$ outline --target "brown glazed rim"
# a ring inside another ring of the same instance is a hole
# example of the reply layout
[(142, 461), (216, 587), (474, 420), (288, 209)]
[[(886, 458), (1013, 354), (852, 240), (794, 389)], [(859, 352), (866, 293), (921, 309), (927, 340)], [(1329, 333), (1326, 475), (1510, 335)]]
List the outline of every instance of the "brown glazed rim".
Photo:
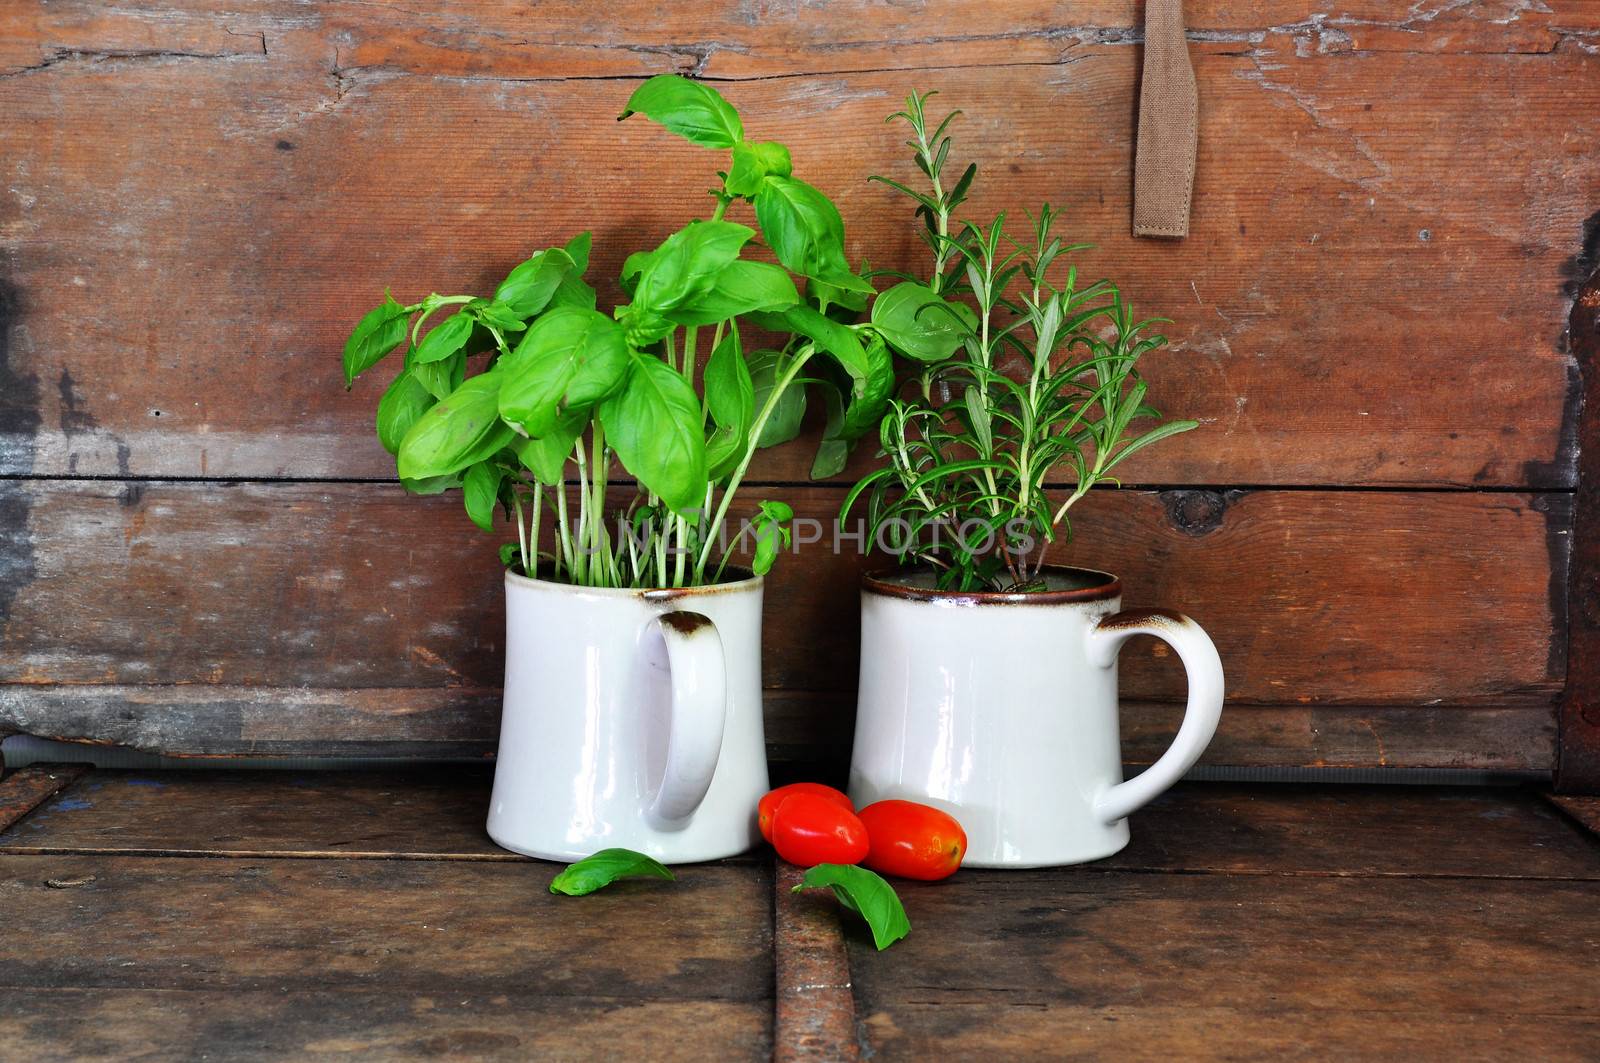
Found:
[(509, 566), (503, 570), (506, 583), (526, 585), (542, 590), (569, 593), (576, 596), (643, 599), (652, 602), (663, 602), (742, 592), (760, 588), (764, 585), (764, 577), (755, 575), (750, 569), (729, 564), (725, 571), (732, 577), (721, 582), (680, 588), (602, 588), (582, 586), (543, 578), (532, 578), (512, 571)]
[(930, 590), (906, 586), (898, 580), (920, 570), (888, 569), (866, 573), (862, 578), (863, 589), (874, 594), (906, 600), (970, 606), (985, 605), (1053, 605), (1108, 600), (1120, 596), (1122, 588), (1117, 576), (1097, 570), (1068, 566), (1046, 565), (1041, 572), (1048, 574), (1087, 577), (1091, 585), (1082, 588), (1028, 592), (973, 591), (969, 592)]

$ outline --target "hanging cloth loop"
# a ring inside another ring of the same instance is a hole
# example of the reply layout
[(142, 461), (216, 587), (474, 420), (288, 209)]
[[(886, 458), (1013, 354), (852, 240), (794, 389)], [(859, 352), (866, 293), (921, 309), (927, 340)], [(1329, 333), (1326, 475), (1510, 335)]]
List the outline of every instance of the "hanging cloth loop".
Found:
[(1181, 0), (1146, 0), (1143, 65), (1135, 166), (1133, 235), (1180, 238), (1188, 234), (1198, 135), (1198, 94), (1185, 36)]

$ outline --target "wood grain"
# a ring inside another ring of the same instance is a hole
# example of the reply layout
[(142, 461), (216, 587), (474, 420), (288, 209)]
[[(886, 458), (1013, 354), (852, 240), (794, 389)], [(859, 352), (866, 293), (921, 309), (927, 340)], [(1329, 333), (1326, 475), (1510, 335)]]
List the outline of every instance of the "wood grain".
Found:
[(484, 830), (491, 778), (485, 769), (458, 766), (440, 770), (332, 772), (162, 772), (95, 771), (30, 817), (0, 834), (0, 853), (82, 853), (253, 858), (474, 860), (526, 861), (492, 843)]
[[(623, 882), (583, 899), (552, 896), (546, 886), (560, 867), (540, 862), (317, 860), (220, 860), (125, 856), (9, 855), (0, 860), (0, 885), (12, 934), (1, 947), (0, 981), (9, 989), (305, 990), (346, 986), (379, 987), (398, 995), (431, 995), (442, 991), (493, 996), (515, 988), (547, 997), (764, 1002), (772, 1000), (770, 873), (759, 865), (700, 865), (680, 870), (676, 884)], [(51, 888), (48, 881), (82, 883), (68, 888)]]
[(907, 1000), (865, 1016), (861, 1023), (875, 1060), (978, 1059), (1089, 1061), (1109, 1057), (1238, 1060), (1320, 1059), (1333, 1054), (1346, 1061), (1376, 1061), (1445, 1059), (1489, 1063), (1511, 1057), (1582, 1063), (1591, 1059), (1600, 1021), (1581, 1016), (1526, 1015), (1491, 1011), (1465, 1012), (1392, 1011), (1322, 1007), (1314, 1011), (1202, 1006), (1085, 1006), (1057, 1000), (1038, 1002)]
[(1189, 785), (1175, 789), (1132, 819), (1133, 841), (1121, 855), (1083, 867), (1033, 872), (961, 872), (943, 884), (904, 883), (900, 890), (915, 930), (889, 954), (879, 955), (864, 936), (846, 928), (863, 1037), (874, 1058), (978, 1057), (1080, 1059), (1164, 1053), (1189, 1058), (1500, 1058), (1521, 1052), (1556, 1059), (1585, 1059), (1599, 1030), (1587, 989), (1572, 990), (1596, 960), (1600, 846), (1529, 794), (1503, 790)]
[[(0, 679), (23, 685), (156, 684), (332, 688), (497, 686), (500, 678), (503, 616), (496, 546), (515, 532), (484, 536), (467, 522), (456, 498), (417, 499), (384, 485), (147, 484), (33, 481), (0, 484), (0, 495), (28, 510), (28, 524), (10, 544), (32, 572), (11, 574)], [(1549, 544), (1563, 542), (1569, 513), (1563, 496), (1258, 491), (1225, 495), (1123, 491), (1097, 493), (1074, 521), (1080, 544), (1052, 556), (1121, 574), (1125, 604), (1179, 607), (1208, 627), (1228, 667), (1230, 697), (1239, 703), (1550, 704), (1564, 673), (1556, 630), (1565, 604), (1551, 598)], [(857, 572), (891, 562), (857, 555), (861, 543), (841, 539), (836, 557), (831, 530), (841, 493), (830, 488), (754, 490), (748, 504), (768, 495), (790, 501), (798, 515), (795, 552), (781, 559), (768, 583), (769, 614), (781, 636), (766, 640), (766, 686), (796, 690), (853, 690), (856, 677)], [(1134, 699), (1181, 697), (1182, 669), (1152, 640), (1122, 654), (1123, 692)]]
[[(913, 1053), (950, 1030), (944, 1023), (985, 1018), (964, 1008), (981, 1001), (1005, 1015), (1024, 1008), (1039, 1011), (1033, 1053), (1058, 1040), (1075, 1040), (1081, 1053), (1111, 1045), (1121, 1024), (1085, 1024), (1085, 1009), (1139, 1013), (1135, 1026), (1151, 1024), (1170, 1009), (1222, 1009), (1298, 1020), (1302, 1051), (1324, 1055), (1347, 1036), (1358, 1055), (1366, 1039), (1353, 1033), (1352, 1013), (1369, 1014), (1389, 1032), (1375, 1034), (1369, 1053), (1396, 1039), (1396, 1026), (1420, 1020), (1425, 1029), (1457, 1024), (1468, 1047), (1482, 1055), (1505, 1024), (1537, 1016), (1551, 1023), (1559, 1052), (1593, 1029), (1597, 995), (1584, 975), (1596, 963), (1596, 911), (1600, 882), (1138, 874), (977, 873), (927, 888), (908, 883), (900, 892), (915, 930), (905, 941), (881, 956), (848, 928), (859, 1011), (874, 1050), (906, 1036), (901, 1052)], [(1262, 1056), (1291, 1031), (1280, 1025), (1258, 1037), (1246, 1022), (1234, 1035), (1239, 1055)], [(966, 1043), (1006, 1045), (1005, 1037), (970, 1026)]]
[[(1229, 705), (1200, 763), (1208, 767), (1403, 768), (1458, 769), (1548, 775), (1556, 750), (1556, 722), (1549, 707), (1445, 705), (1434, 706), (1256, 705)], [(768, 754), (777, 760), (812, 764), (824, 770), (843, 769), (851, 753), (854, 694), (769, 691), (766, 697)], [(1182, 717), (1182, 704), (1123, 699), (1120, 718), (1124, 762), (1138, 766), (1151, 764), (1171, 743)], [(106, 721), (114, 714), (111, 705), (101, 705), (93, 715)]]
[(1600, 844), (1577, 830), (1537, 795), (1512, 788), (1256, 785), (1190, 783), (1168, 792), (1131, 818), (1133, 841), (1121, 852), (1094, 865), (1099, 868), (1192, 873), (1294, 875), (1353, 877), (1455, 877), (1600, 881)]
[[(28, 515), (14, 536), (0, 678), (0, 728), (188, 753), (291, 753), (338, 748), (348, 752), (480, 756), (493, 750), (503, 627), (495, 539), (474, 530), (451, 499), (416, 500), (387, 485), (195, 484), (25, 481), (0, 485), (0, 495)], [(1233, 704), (1261, 707), (1252, 717), (1227, 715), (1214, 763), (1255, 763), (1279, 754), (1294, 763), (1549, 767), (1552, 700), (1564, 674), (1559, 626), (1565, 603), (1549, 579), (1549, 551), (1565, 544), (1567, 499), (1553, 495), (1276, 492), (1122, 492), (1096, 493), (1076, 523), (1082, 544), (1061, 557), (1121, 572), (1127, 605), (1177, 605), (1201, 620), (1222, 650)], [(832, 554), (831, 531), (781, 560), (770, 579), (764, 680), (776, 699), (774, 735), (789, 744), (847, 744), (857, 655), (856, 573), (881, 562)], [(1136, 704), (1181, 697), (1182, 672), (1156, 642), (1131, 646), (1122, 657), (1123, 693)], [(1176, 716), (1155, 706), (1130, 709), (1131, 760), (1164, 745)], [(751, 492), (789, 499), (804, 519), (830, 521), (840, 494), (821, 487)], [(831, 524), (804, 526), (803, 540)]]
[[(393, 471), (369, 430), (383, 372), (345, 395), (336, 356), (346, 330), (387, 283), (408, 298), (432, 289), (483, 288), (533, 248), (596, 227), (598, 276), (613, 277), (622, 258), (703, 209), (708, 157), (645, 127), (612, 123), (635, 78), (670, 68), (721, 78), (753, 131), (791, 143), (801, 175), (836, 194), (850, 226), (850, 249), (883, 267), (908, 263), (916, 246), (910, 215), (868, 173), (909, 174), (896, 131), (880, 121), (913, 86), (938, 87), (967, 113), (963, 145), (985, 168), (974, 213), (1053, 200), (1098, 248), (1085, 269), (1115, 274), (1137, 304), (1172, 317), (1173, 349), (1148, 361), (1153, 393), (1167, 411), (1206, 425), (1125, 467), (1130, 483), (1445, 484), (1568, 488), (1575, 482), (1573, 361), (1563, 348), (1567, 278), (1600, 195), (1600, 160), (1584, 148), (1600, 131), (1594, 8), (1573, 2), (1545, 12), (1502, 1), (1397, 16), (1386, 4), (1351, 3), (1309, 19), (1294, 5), (1192, 4), (1196, 65), (1205, 98), (1192, 239), (1174, 248), (1127, 236), (1137, 34), (1132, 3), (1097, 3), (1067, 15), (1043, 2), (992, 10), (968, 2), (906, 12), (881, 5), (722, 5), (666, 16), (656, 8), (542, 5), (536, 20), (510, 3), (447, 4), (419, 34), (412, 14), (359, 3), (304, 6), (266, 2), (244, 13), (201, 2), (166, 8), (14, 4), (1, 16), (0, 139), (6, 150), (3, 247), (9, 341), (3, 467), (11, 473), (174, 476), (381, 477)], [(762, 459), (759, 477), (802, 480), (810, 454), (796, 447)]]
[(80, 765), (51, 765), (39, 764), (22, 768), (0, 779), (0, 832), (4, 832), (85, 773), (89, 769)]
[(1600, 212), (1592, 217), (1585, 248), (1573, 271), (1575, 295), (1569, 321), (1569, 345), (1578, 367), (1585, 396), (1576, 433), (1585, 457), (1574, 502), (1575, 540), (1567, 573), (1572, 606), (1568, 629), (1570, 668), (1560, 707), (1560, 750), (1555, 778), (1556, 789), (1568, 793), (1600, 795), (1600, 589), (1600, 466)]
[(821, 892), (794, 892), (803, 879), (803, 870), (778, 860), (774, 870), (775, 1063), (851, 1063), (860, 1058), (848, 961), (842, 939), (836, 902)]
[(1600, 838), (1600, 797), (1560, 794), (1549, 797), (1552, 802), (1575, 821), (1595, 836)]
[(543, 996), (518, 986), (492, 991), (458, 992), (449, 987), (402, 993), (356, 985), (311, 989), (238, 991), (100, 988), (6, 988), (0, 995), (0, 1033), (10, 1054), (32, 1061), (118, 1061), (134, 1058), (206, 1058), (250, 1061), (366, 1058), (405, 1061), (452, 1059), (523, 1061), (532, 1058), (572, 1063), (593, 1060), (600, 1045), (607, 1057), (657, 1060), (766, 1059), (771, 1053), (771, 1005), (764, 1002), (592, 999)]

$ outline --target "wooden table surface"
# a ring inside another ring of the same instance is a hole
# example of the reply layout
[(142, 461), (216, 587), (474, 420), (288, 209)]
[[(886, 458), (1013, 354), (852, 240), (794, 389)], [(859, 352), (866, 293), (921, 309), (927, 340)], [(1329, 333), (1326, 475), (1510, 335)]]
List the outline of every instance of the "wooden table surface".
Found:
[(627, 882), (586, 898), (553, 897), (546, 888), (557, 867), (499, 851), (481, 830), (489, 776), (479, 771), (322, 773), (118, 772), (24, 767), (0, 783), (0, 1058), (33, 1060), (158, 1058), (883, 1059), (1152, 1057), (1389, 1059), (1594, 1058), (1600, 1031), (1600, 842), (1581, 823), (1593, 809), (1514, 790), (1185, 785), (1133, 819), (1134, 842), (1118, 856), (1074, 870), (963, 873), (939, 884), (898, 883), (914, 932), (883, 954), (822, 895), (790, 896), (794, 873), (763, 854), (680, 869), (678, 883)]

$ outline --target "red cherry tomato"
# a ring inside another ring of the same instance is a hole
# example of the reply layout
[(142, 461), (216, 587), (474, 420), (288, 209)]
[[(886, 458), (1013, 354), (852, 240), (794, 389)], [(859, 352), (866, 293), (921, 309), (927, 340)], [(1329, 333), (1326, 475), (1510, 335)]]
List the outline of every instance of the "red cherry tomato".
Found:
[(949, 876), (959, 868), (967, 848), (967, 836), (958, 821), (941, 809), (905, 800), (883, 800), (863, 808), (858, 814), (870, 837), (870, 850), (864, 862), (866, 866), (882, 873), (919, 880), (938, 880)]
[(838, 790), (820, 783), (800, 782), (780, 787), (769, 792), (758, 802), (758, 824), (762, 837), (770, 843), (772, 839), (772, 819), (777, 807), (788, 797), (797, 793), (811, 793), (831, 800), (853, 814), (855, 807), (848, 797)]
[(772, 842), (781, 858), (802, 868), (824, 863), (853, 865), (862, 860), (870, 850), (867, 830), (853, 812), (826, 796), (813, 793), (800, 792), (787, 796), (777, 807), (772, 820)]

